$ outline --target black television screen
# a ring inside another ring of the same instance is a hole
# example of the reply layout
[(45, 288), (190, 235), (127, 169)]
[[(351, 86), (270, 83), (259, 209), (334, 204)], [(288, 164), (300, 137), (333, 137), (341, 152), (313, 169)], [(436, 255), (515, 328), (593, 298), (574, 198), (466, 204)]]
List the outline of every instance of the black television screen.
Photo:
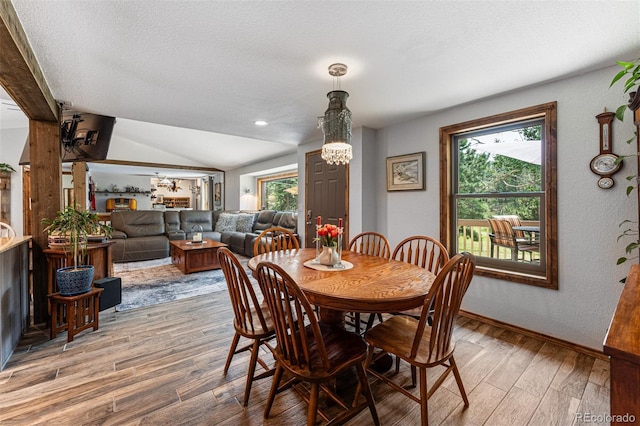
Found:
[[(106, 159), (114, 124), (116, 118), (102, 115), (65, 110), (62, 115), (60, 126), (60, 138), (62, 154), (62, 162), (68, 162), (102, 160)], [(27, 137), (26, 143), (19, 164), (26, 165), (30, 164), (29, 151), (29, 138)]]
[(106, 159), (113, 128), (115, 121), (114, 117), (100, 115), (69, 110), (65, 110), (62, 114), (60, 130), (60, 137), (62, 149), (62, 162), (68, 162), (98, 160), (102, 160)]

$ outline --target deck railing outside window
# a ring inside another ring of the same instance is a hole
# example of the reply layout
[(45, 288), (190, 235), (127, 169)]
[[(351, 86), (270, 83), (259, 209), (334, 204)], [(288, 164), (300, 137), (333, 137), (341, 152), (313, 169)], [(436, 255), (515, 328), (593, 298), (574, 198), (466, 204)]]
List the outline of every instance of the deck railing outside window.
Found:
[[(491, 240), (489, 235), (491, 231), (489, 223), (486, 219), (458, 219), (458, 251), (461, 252), (467, 251), (477, 256), (487, 257), (491, 257)], [(508, 260), (512, 259), (511, 249), (503, 247), (496, 247), (496, 251), (495, 255), (497, 259), (503, 259)], [(539, 221), (526, 221), (522, 220), (522, 226), (539, 226)], [(533, 261), (539, 260), (539, 253), (533, 253)]]

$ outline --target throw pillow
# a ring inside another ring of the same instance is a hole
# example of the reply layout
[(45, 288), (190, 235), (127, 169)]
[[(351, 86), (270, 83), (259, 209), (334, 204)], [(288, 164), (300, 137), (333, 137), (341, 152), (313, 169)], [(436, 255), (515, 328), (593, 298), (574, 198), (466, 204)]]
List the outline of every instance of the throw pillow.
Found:
[(252, 232), (255, 215), (253, 214), (239, 214), (237, 220), (236, 227), (236, 231), (241, 232), (248, 233)]
[(215, 226), (215, 231), (220, 232), (232, 232), (236, 230), (236, 226), (238, 218), (238, 214), (220, 213), (220, 214)]

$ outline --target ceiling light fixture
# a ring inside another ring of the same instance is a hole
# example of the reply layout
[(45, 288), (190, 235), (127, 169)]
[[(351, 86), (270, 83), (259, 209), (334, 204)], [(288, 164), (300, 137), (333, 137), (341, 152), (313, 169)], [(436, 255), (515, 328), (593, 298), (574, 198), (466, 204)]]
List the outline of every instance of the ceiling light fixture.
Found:
[(165, 176), (161, 179), (158, 172), (155, 172), (156, 176), (157, 180), (158, 178), (158, 183), (155, 185), (158, 187), (168, 187), (172, 185), (172, 182)]
[(255, 125), (260, 126), (267, 126), (268, 124), (268, 122), (263, 120), (255, 120), (254, 123)]
[(347, 66), (343, 64), (338, 63), (328, 66), (329, 74), (335, 78), (334, 85), (334, 89), (339, 89), (328, 92), (329, 104), (328, 108), (325, 112), (324, 116), (318, 117), (318, 127), (322, 128), (324, 136), (324, 143), (322, 150), (321, 157), (329, 164), (348, 164), (352, 157), (352, 146), (350, 145), (352, 133), (352, 116), (351, 112), (346, 105), (346, 101), (349, 95), (346, 91), (340, 90), (340, 78), (346, 74), (347, 70)]

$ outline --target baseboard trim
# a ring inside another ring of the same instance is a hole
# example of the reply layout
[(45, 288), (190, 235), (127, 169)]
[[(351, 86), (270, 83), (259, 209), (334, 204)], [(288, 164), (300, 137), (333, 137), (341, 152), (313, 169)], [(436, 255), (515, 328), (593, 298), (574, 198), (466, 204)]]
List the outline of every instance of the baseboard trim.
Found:
[(602, 352), (591, 348), (570, 342), (517, 326), (500, 321), (470, 312), (462, 310), (460, 310), (458, 315), (468, 318), (525, 335), (531, 337), (539, 339), (561, 347), (588, 355), (602, 360), (609, 361), (609, 357)]

